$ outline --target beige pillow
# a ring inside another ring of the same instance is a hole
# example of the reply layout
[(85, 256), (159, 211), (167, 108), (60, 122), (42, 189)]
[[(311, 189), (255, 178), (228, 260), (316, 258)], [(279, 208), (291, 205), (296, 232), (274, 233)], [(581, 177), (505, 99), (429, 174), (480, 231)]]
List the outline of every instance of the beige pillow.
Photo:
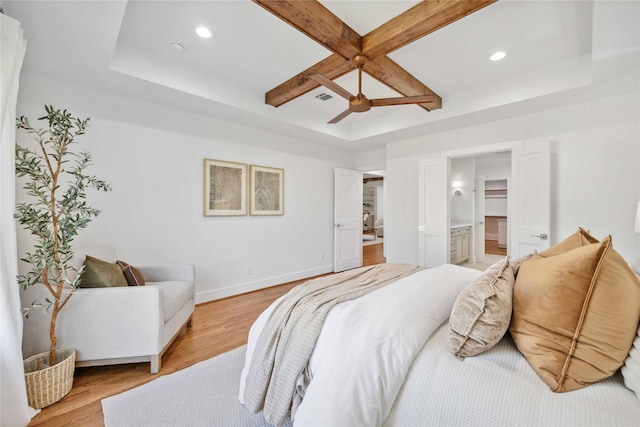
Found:
[(91, 288), (114, 287), (127, 286), (127, 281), (120, 267), (116, 264), (112, 264), (90, 256), (86, 256), (85, 265), (84, 263), (85, 268), (82, 274), (80, 286), (82, 288)]
[(512, 311), (512, 292), (515, 279), (508, 256), (488, 268), (482, 275), (464, 288), (457, 297), (452, 310), (449, 323), (449, 338), (450, 350), (455, 356), (462, 358), (479, 354), (489, 349), (499, 342), (508, 329)]
[(510, 331), (516, 345), (542, 380), (555, 392), (569, 391), (581, 388), (610, 376), (623, 364), (636, 334), (640, 317), (640, 283), (625, 261), (612, 247), (611, 238), (607, 237), (602, 241), (547, 258), (534, 257), (522, 264), (514, 287), (513, 316)]

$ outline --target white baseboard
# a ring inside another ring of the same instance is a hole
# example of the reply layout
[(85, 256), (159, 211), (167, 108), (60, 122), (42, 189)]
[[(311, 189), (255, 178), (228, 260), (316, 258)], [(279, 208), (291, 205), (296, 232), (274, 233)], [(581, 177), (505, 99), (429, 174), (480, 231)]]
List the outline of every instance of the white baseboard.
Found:
[(195, 299), (195, 303), (198, 304), (216, 300), (258, 290), (294, 281), (308, 278), (331, 272), (333, 271), (333, 264), (312, 269), (292, 273), (284, 275), (271, 277), (250, 282), (243, 283), (219, 289), (196, 293)]

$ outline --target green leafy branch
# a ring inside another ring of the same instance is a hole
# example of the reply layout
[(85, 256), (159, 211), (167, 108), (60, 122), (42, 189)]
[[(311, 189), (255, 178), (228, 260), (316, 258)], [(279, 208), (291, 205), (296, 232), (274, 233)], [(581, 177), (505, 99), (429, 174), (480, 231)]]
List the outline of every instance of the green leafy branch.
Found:
[[(28, 178), (23, 187), (32, 202), (17, 203), (15, 217), (21, 225), (37, 238), (32, 252), (27, 252), (22, 260), (30, 265), (30, 271), (18, 277), (18, 283), (25, 289), (38, 283), (44, 283), (54, 299), (46, 301), (54, 307), (51, 333), (53, 353), (55, 348), (55, 318), (79, 285), (82, 268), (78, 271), (70, 265), (73, 255), (71, 244), (75, 236), (99, 215), (100, 211), (88, 205), (86, 199), (86, 190), (92, 188), (101, 191), (110, 191), (110, 184), (84, 172), (91, 164), (91, 155), (87, 152), (73, 153), (69, 148), (78, 142), (74, 139), (85, 133), (90, 119), (73, 118), (66, 110), (55, 109), (51, 106), (45, 106), (46, 115), (37, 120), (47, 120), (48, 129), (34, 129), (26, 116), (17, 118), (17, 128), (32, 136), (37, 148), (31, 149), (16, 144), (16, 176)], [(71, 290), (63, 297), (64, 288)], [(35, 303), (34, 307), (43, 305)]]

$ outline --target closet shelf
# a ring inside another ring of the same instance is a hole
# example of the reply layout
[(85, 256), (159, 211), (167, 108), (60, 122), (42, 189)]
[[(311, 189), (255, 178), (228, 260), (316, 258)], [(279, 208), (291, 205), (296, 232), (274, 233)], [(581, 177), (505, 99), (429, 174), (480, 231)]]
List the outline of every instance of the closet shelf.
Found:
[(489, 189), (485, 190), (485, 198), (506, 198), (507, 196), (507, 189)]

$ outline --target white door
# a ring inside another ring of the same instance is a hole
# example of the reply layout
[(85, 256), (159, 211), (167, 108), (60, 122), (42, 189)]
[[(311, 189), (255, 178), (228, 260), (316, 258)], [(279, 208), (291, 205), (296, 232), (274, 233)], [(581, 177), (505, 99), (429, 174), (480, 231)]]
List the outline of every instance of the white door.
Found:
[(362, 205), (363, 197), (363, 184), (362, 173), (358, 171), (342, 169), (335, 169), (334, 190), (334, 273), (362, 266), (362, 237), (363, 215)]
[(419, 167), (419, 264), (428, 267), (434, 267), (449, 262), (449, 246), (448, 209), (449, 203), (448, 180), (448, 157), (435, 157), (420, 160)]
[(550, 150), (548, 141), (528, 143), (515, 147), (512, 151), (512, 184), (508, 190), (512, 204), (511, 209), (510, 227), (511, 233), (510, 240), (510, 254), (511, 258), (517, 258), (533, 252), (535, 250), (540, 251), (548, 248), (550, 240)]
[(485, 263), (485, 223), (484, 225), (485, 217), (485, 175), (480, 175), (475, 178), (474, 211), (474, 238), (475, 246), (474, 248), (475, 262), (480, 263)]

